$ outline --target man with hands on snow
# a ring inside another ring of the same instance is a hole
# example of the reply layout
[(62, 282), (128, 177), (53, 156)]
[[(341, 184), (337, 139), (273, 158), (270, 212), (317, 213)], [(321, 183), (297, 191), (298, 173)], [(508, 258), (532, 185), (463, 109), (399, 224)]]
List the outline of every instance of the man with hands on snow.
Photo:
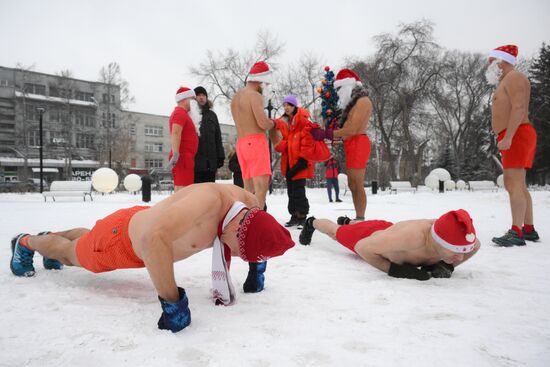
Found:
[(345, 225), (339, 225), (327, 219), (316, 219), (312, 217), (307, 219), (299, 238), (301, 245), (309, 245), (315, 229), (329, 236), (358, 255), (371, 265), (393, 277), (421, 280), (427, 280), (432, 277), (439, 278), (450, 278), (455, 267), (473, 256), (480, 249), (480, 243), (476, 236), (476, 232), (471, 218), (467, 211), (461, 209), (448, 212), (437, 219), (428, 219), (410, 220), (394, 223), (381, 220), (371, 220)]

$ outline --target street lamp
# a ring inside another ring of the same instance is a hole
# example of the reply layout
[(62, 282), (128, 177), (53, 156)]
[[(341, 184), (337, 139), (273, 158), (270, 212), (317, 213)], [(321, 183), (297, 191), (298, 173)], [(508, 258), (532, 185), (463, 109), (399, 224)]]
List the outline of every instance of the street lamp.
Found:
[(40, 193), (43, 193), (43, 113), (45, 112), (45, 108), (41, 107), (38, 107), (37, 110), (40, 114), (39, 119), (39, 153), (40, 175)]

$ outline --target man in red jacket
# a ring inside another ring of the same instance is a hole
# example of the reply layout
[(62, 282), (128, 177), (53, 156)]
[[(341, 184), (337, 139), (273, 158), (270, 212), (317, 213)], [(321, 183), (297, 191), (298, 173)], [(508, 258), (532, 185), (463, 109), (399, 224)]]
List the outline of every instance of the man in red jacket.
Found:
[(338, 180), (339, 168), (339, 163), (335, 158), (331, 156), (329, 160), (325, 162), (325, 173), (329, 202), (333, 202), (332, 197), (332, 188), (334, 188), (335, 194), (335, 202), (343, 202), (339, 198), (339, 184)]
[(193, 184), (194, 180), (194, 163), (195, 157), (198, 147), (198, 137), (195, 126), (189, 115), (191, 99), (195, 99), (195, 93), (192, 89), (185, 87), (180, 87), (177, 92), (175, 97), (177, 105), (171, 115), (169, 121), (171, 141), (171, 150), (169, 154), (169, 162), (166, 169), (172, 171), (174, 183), (174, 188), (176, 192), (186, 186)]
[(306, 109), (298, 107), (298, 103), (297, 98), (293, 95), (289, 95), (284, 98), (283, 107), (285, 112), (283, 116), (276, 121), (279, 134), (274, 140), (275, 150), (281, 154), (281, 172), (286, 178), (287, 183), (288, 205), (288, 210), (291, 215), (290, 220), (284, 225), (288, 227), (298, 225), (302, 225), (309, 211), (309, 204), (305, 191), (306, 178), (312, 178), (314, 169), (313, 164), (309, 162), (303, 157), (304, 139), (305, 135), (304, 128), (309, 122), (309, 113)]

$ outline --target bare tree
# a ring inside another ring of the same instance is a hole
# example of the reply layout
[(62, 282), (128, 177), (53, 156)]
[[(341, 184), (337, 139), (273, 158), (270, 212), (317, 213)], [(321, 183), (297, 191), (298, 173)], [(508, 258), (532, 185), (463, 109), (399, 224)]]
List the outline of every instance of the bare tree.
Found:
[(57, 73), (58, 78), (56, 78), (55, 89), (54, 95), (62, 101), (55, 108), (51, 108), (48, 112), (50, 122), (57, 122), (59, 127), (58, 136), (54, 138), (58, 140), (56, 144), (62, 145), (65, 161), (65, 179), (71, 180), (72, 176), (72, 162), (74, 146), (74, 123), (72, 102), (75, 86), (72, 70), (64, 69)]

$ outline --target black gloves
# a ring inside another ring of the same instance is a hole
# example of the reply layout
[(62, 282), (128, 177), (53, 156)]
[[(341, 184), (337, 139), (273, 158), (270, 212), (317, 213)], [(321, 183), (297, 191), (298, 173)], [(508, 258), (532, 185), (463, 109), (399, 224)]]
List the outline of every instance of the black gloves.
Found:
[(388, 275), (393, 277), (400, 278), (414, 279), (424, 281), (430, 279), (430, 274), (426, 270), (422, 269), (418, 269), (416, 266), (408, 264), (403, 264), (399, 265), (392, 262), (388, 271)]
[(301, 157), (300, 157), (295, 165), (287, 171), (287, 173), (286, 177), (290, 179), (295, 176), (298, 172), (307, 168), (308, 166), (308, 161)]
[(454, 270), (454, 266), (443, 261), (439, 261), (438, 263), (430, 265), (422, 266), (421, 269), (425, 271), (430, 273), (432, 277), (437, 278), (450, 278)]
[(159, 296), (159, 300), (163, 311), (158, 323), (158, 328), (161, 329), (170, 330), (175, 333), (187, 327), (191, 322), (191, 314), (188, 305), (188, 299), (184, 289), (178, 286), (179, 300), (173, 303), (165, 300)]
[(217, 168), (219, 168), (223, 167), (224, 163), (224, 158), (218, 158), (217, 163)]

